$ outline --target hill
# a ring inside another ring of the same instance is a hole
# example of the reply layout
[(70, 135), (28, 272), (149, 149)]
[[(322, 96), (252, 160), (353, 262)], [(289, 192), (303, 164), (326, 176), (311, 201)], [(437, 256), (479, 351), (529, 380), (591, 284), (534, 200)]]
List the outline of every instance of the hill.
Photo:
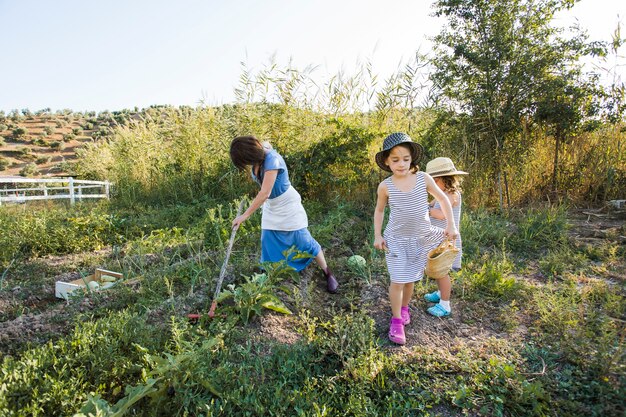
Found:
[(69, 110), (60, 111), (53, 113), (47, 110), (43, 110), (33, 113), (26, 109), (19, 112), (15, 109), (8, 116), (0, 112), (0, 176), (20, 176), (36, 178), (54, 176), (65, 176), (72, 175), (72, 164), (77, 160), (76, 152), (86, 143), (101, 140), (111, 132), (111, 128), (117, 124), (123, 124), (132, 115), (130, 111), (103, 112), (99, 114), (92, 112), (73, 112)]

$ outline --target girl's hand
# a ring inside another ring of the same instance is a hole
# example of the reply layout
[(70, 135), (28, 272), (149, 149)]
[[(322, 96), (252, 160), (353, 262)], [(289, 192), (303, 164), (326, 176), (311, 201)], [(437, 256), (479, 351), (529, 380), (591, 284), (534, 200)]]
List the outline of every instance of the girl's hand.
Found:
[(374, 246), (375, 248), (380, 250), (387, 251), (388, 249), (385, 239), (381, 236), (376, 238), (375, 239)]
[(243, 213), (242, 215), (238, 216), (233, 220), (232, 224), (232, 228), (234, 229), (238, 229), (241, 223), (243, 223), (246, 219), (247, 221), (247, 215), (246, 217)]
[(448, 226), (445, 230), (445, 236), (451, 240), (455, 240), (458, 236), (459, 234), (457, 229), (454, 224), (453, 226)]

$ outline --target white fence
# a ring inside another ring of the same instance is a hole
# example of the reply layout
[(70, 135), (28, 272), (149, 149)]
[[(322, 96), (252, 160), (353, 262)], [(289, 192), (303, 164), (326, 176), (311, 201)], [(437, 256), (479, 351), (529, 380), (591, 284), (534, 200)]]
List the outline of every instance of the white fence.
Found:
[(7, 203), (23, 203), (28, 201), (39, 200), (69, 199), (72, 205), (78, 200), (88, 199), (109, 198), (110, 188), (110, 183), (107, 181), (96, 181), (78, 180), (71, 178), (39, 179), (34, 179), (14, 177), (0, 177), (0, 205)]

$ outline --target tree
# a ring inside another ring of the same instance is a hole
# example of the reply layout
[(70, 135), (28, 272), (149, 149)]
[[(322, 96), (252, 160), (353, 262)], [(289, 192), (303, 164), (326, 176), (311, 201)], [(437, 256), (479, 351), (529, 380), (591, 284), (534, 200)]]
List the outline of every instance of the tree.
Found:
[(585, 80), (579, 67), (566, 69), (562, 72), (546, 78), (542, 86), (542, 95), (538, 98), (535, 114), (535, 120), (551, 128), (554, 139), (554, 154), (551, 187), (552, 193), (556, 194), (558, 190), (559, 157), (562, 145), (566, 143), (573, 134), (580, 130), (585, 120), (599, 113), (600, 106), (599, 99), (601, 95), (597, 85), (597, 75), (590, 75)]
[(439, 92), (439, 99), (472, 121), (469, 130), (473, 154), (479, 155), (481, 168), (488, 170), (495, 176), (499, 194), (500, 207), (503, 208), (503, 192), (508, 196), (506, 164), (514, 164), (526, 147), (522, 142), (530, 139), (520, 133), (522, 119), (531, 118), (546, 79), (558, 69), (574, 63), (579, 55), (562, 50), (570, 45), (558, 38), (562, 31), (549, 25), (555, 13), (563, 9), (572, 7), (575, 0), (511, 0), (506, 2), (498, 0), (438, 0), (435, 4), (436, 16), (448, 18), (448, 23), (435, 38), (435, 49), (433, 81)]

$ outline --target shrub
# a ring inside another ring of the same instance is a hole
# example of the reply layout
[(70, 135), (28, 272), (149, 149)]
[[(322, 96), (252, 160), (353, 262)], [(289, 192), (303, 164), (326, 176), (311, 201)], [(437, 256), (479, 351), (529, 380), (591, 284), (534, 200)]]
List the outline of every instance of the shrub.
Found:
[(55, 128), (51, 126), (45, 126), (44, 128), (44, 132), (48, 135), (50, 135), (54, 133), (55, 132)]
[(76, 137), (74, 133), (67, 133), (63, 135), (63, 140), (64, 142), (68, 142), (75, 139), (75, 137)]
[(38, 169), (36, 164), (31, 162), (26, 165), (20, 170), (19, 175), (24, 177), (35, 176), (40, 174), (39, 169)]
[(25, 128), (21, 127), (16, 127), (12, 132), (14, 138), (17, 139), (18, 139), (25, 136), (27, 134), (27, 130)]
[(4, 171), (10, 164), (8, 160), (5, 158), (0, 156), (0, 171)]
[(5, 124), (0, 124), (0, 132), (2, 132), (8, 129), (8, 126)]
[[(0, 212), (0, 230), (10, 231), (0, 234), (0, 245), (3, 249), (0, 253), (0, 261), (7, 261), (18, 255), (25, 258), (50, 254), (63, 254), (102, 249), (104, 246), (120, 243), (124, 237), (131, 238), (143, 231), (131, 227), (126, 220), (106, 211), (107, 204), (103, 201), (102, 205), (77, 205), (70, 209), (64, 207), (60, 205), (49, 208), (44, 208), (27, 213), (10, 214), (10, 212)], [(137, 221), (149, 223), (146, 218), (139, 217)]]
[(65, 148), (65, 144), (61, 141), (55, 141), (50, 143), (50, 147), (55, 150), (60, 151), (64, 150)]
[(36, 159), (36, 164), (45, 164), (51, 162), (52, 158), (51, 156), (47, 155), (45, 156), (41, 156)]

